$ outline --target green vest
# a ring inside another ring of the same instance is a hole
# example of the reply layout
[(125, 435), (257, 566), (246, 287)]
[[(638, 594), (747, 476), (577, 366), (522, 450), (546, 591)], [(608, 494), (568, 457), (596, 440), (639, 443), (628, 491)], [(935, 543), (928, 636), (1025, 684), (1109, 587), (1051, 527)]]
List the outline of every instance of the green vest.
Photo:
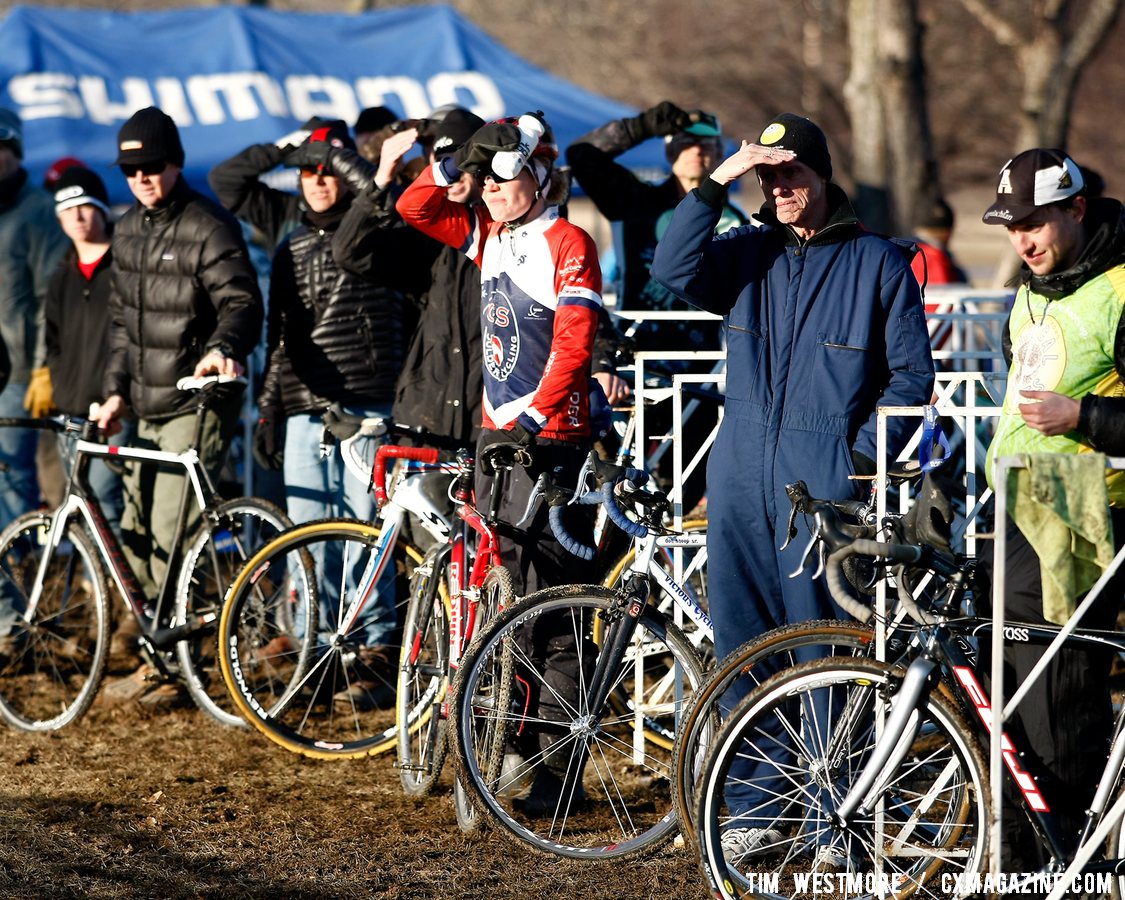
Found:
[[(1075, 453), (1092, 451), (1077, 432), (1050, 437), (1026, 425), (1017, 407), (1026, 400), (1019, 395), (1022, 390), (1053, 391), (1079, 400), (1089, 393), (1105, 396), (1125, 396), (1125, 390), (1114, 363), (1115, 337), (1125, 301), (1125, 265), (1118, 265), (1090, 280), (1069, 295), (1053, 301), (1032, 292), (1027, 285), (1021, 286), (1014, 300), (1008, 327), (1012, 342), (1012, 360), (1005, 399), (996, 434), (987, 453), (986, 474), (991, 486), (993, 458), (1028, 453)], [(1125, 471), (1107, 474), (1111, 506), (1125, 506)]]

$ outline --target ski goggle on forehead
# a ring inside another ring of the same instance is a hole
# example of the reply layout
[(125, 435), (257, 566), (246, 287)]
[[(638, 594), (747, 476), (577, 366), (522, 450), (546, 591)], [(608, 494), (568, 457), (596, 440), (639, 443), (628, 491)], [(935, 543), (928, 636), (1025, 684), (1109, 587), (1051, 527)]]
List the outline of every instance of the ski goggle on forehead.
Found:
[(17, 141), (21, 137), (15, 129), (5, 126), (0, 126), (0, 142)]

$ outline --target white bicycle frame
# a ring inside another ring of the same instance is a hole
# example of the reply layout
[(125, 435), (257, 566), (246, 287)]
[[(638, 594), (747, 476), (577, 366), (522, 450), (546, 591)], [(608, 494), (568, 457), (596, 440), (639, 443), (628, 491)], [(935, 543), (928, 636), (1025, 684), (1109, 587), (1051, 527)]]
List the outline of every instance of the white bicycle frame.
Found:
[[(689, 620), (697, 629), (687, 636), (696, 646), (705, 639), (713, 640), (713, 625), (710, 616), (681, 584), (705, 563), (706, 553), (699, 553), (678, 579), (666, 571), (656, 560), (656, 548), (681, 549), (706, 548), (706, 533), (681, 533), (662, 535), (650, 534), (634, 539), (635, 555), (625, 576), (651, 577), (663, 595), (673, 600), (675, 617), (678, 622)], [(647, 701), (642, 705), (640, 696), (633, 697), (633, 758), (638, 765), (645, 760), (645, 718), (650, 715), (658, 716), (678, 709), (683, 700), (683, 673), (673, 666), (657, 684), (646, 683), (644, 667), (645, 654), (639, 637), (635, 637), (631, 652), (634, 666), (634, 683), (645, 690)], [(675, 567), (682, 568), (678, 557)]]

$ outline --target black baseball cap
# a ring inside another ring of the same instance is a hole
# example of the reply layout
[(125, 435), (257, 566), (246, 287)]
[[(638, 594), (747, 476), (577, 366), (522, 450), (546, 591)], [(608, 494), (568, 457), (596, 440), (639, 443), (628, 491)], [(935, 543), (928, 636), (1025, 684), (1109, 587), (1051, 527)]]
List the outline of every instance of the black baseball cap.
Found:
[(1078, 165), (1063, 150), (1037, 148), (1025, 151), (1008, 161), (1000, 171), (996, 193), (996, 200), (982, 216), (982, 221), (987, 224), (1008, 225), (1019, 223), (1043, 207), (1065, 200), (1082, 192), (1085, 187), (1085, 181)]

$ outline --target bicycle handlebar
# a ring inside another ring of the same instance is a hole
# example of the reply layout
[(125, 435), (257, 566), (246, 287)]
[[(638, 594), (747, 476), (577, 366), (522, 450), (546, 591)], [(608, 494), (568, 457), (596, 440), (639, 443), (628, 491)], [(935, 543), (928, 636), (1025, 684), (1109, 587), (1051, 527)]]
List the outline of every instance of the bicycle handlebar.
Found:
[(372, 474), (372, 478), (377, 508), (381, 508), (388, 502), (388, 496), (386, 488), (386, 462), (388, 458), (403, 459), (429, 464), (436, 464), (440, 458), (440, 451), (434, 448), (416, 447), (408, 447), (400, 445), (383, 445), (377, 449)]
[[(795, 514), (799, 511), (815, 515), (816, 529), (808, 553), (819, 542), (823, 542), (829, 551), (825, 564), (825, 578), (832, 598), (846, 612), (864, 624), (871, 620), (873, 613), (869, 607), (855, 599), (848, 587), (843, 567), (846, 560), (854, 555), (880, 558), (902, 566), (910, 566), (928, 559), (929, 549), (917, 545), (890, 543), (871, 539), (872, 527), (865, 525), (851, 525), (840, 520), (841, 511), (854, 516), (866, 511), (866, 506), (856, 501), (825, 501), (812, 498), (803, 482), (797, 482), (786, 487)], [(914, 620), (928, 625), (934, 619), (918, 607), (900, 577), (898, 581), (898, 596), (905, 609)]]
[(640, 538), (649, 535), (649, 526), (642, 521), (632, 521), (623, 510), (617, 496), (619, 489), (630, 504), (639, 505), (651, 510), (662, 508), (668, 503), (663, 493), (644, 491), (641, 486), (649, 479), (648, 473), (635, 468), (624, 467), (603, 461), (592, 451), (579, 475), (576, 488), (572, 490), (555, 484), (547, 473), (542, 474), (534, 490), (524, 521), (528, 519), (540, 496), (546, 498), (550, 508), (549, 523), (556, 538), (567, 551), (583, 560), (593, 560), (597, 549), (585, 544), (568, 532), (563, 516), (564, 507), (571, 504), (591, 505), (601, 503), (610, 521), (631, 537)]

